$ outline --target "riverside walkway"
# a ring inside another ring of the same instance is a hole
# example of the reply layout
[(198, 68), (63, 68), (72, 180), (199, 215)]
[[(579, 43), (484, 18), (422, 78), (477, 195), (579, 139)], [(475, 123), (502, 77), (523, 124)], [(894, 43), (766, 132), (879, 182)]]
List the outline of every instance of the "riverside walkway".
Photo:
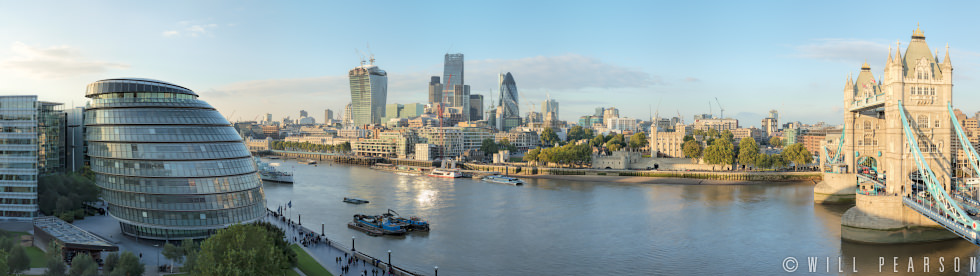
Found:
[[(283, 229), (289, 242), (299, 245), (303, 248), (316, 260), (333, 275), (361, 275), (366, 271), (368, 275), (379, 275), (414, 276), (423, 274), (406, 270), (394, 264), (391, 274), (385, 273), (387, 266), (387, 259), (375, 257), (346, 247), (351, 245), (350, 240), (344, 239), (339, 241), (335, 238), (326, 237), (323, 233), (319, 233), (288, 219), (270, 210), (262, 220), (273, 224)], [(320, 237), (320, 242), (309, 243), (303, 244), (303, 239), (308, 237)], [(350, 264), (348, 272), (342, 274), (341, 267)], [(347, 259), (353, 256), (355, 261), (348, 263)], [(342, 261), (337, 263), (338, 256)]]

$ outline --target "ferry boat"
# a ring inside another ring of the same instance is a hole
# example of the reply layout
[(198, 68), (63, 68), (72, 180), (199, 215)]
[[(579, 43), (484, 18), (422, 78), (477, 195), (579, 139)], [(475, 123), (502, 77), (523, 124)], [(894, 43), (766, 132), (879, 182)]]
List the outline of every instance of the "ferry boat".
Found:
[(301, 160), (297, 163), (308, 165), (313, 165), (317, 164), (317, 162), (316, 160), (308, 159), (304, 159), (306, 160)]
[(427, 175), (432, 177), (449, 178), (458, 178), (462, 177), (462, 173), (457, 170), (453, 170), (437, 168), (436, 169), (432, 169), (432, 171)]
[(490, 175), (482, 178), (482, 180), (489, 182), (504, 184), (516, 185), (517, 186), (524, 185), (525, 183), (521, 180), (517, 178), (501, 175)]
[(276, 169), (277, 163), (268, 163), (262, 162), (259, 157), (255, 157), (254, 159), (258, 167), (261, 178), (264, 181), (276, 182), (285, 183), (293, 183), (293, 174), (288, 172), (280, 171)]
[(357, 227), (364, 229), (370, 232), (379, 232), (386, 235), (401, 235), (407, 233), (406, 224), (402, 222), (393, 220), (383, 216), (373, 216), (361, 214), (354, 214), (352, 224)]
[(367, 200), (360, 199), (356, 198), (352, 198), (344, 197), (343, 201), (347, 203), (358, 204), (362, 204), (369, 203), (369, 201)]

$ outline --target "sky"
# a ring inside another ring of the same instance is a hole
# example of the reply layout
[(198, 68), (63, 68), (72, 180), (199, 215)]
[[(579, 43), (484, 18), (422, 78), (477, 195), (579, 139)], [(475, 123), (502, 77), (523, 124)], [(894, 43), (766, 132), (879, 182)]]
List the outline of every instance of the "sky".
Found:
[(374, 1), (0, 1), (0, 95), (38, 94), (41, 100), (62, 102), (69, 106), (84, 106), (84, 85), (105, 78), (132, 77), (153, 78), (190, 88), (232, 120), (253, 120), (268, 112), (276, 119), (299, 117), (299, 110), (306, 110), (320, 122), (325, 108), (340, 114), (351, 97), (346, 72), (359, 65), (358, 50), (377, 59), (375, 63), (389, 74), (388, 103), (426, 103), (429, 76), (441, 76), (444, 53), (465, 54), (465, 80), (473, 93), (498, 99), (497, 74), (511, 71), (518, 86), (522, 114), (549, 96), (560, 103), (560, 118), (575, 123), (580, 116), (593, 114), (595, 107), (617, 107), (622, 115), (648, 120), (653, 112), (663, 117), (682, 115), (689, 122), (696, 113), (719, 113), (719, 101), (726, 117), (738, 118), (742, 127), (757, 126), (772, 108), (779, 112), (781, 121), (842, 123), (843, 89), (847, 74), (857, 74), (865, 61), (879, 77), (889, 50), (900, 41), (903, 52), (915, 27), (921, 26), (930, 48), (942, 57), (948, 43), (954, 71), (954, 106), (971, 115), (980, 108), (980, 39), (974, 28), (980, 25), (977, 2), (829, 1)]

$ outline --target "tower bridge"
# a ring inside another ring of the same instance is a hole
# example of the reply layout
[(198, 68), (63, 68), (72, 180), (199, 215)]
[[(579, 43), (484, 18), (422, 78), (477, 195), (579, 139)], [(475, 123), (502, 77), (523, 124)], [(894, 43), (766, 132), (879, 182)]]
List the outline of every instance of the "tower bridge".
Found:
[(903, 54), (900, 42), (896, 43), (895, 52), (890, 48), (882, 75), (876, 78), (866, 62), (856, 77), (848, 76), (844, 85), (845, 123), (835, 151), (824, 149), (824, 181), (815, 186), (815, 201), (827, 203), (855, 201), (855, 205), (842, 216), (842, 238), (864, 242), (883, 243), (916, 242), (961, 237), (975, 244), (980, 244), (980, 205), (976, 186), (969, 185), (955, 173), (957, 154), (965, 154), (970, 163), (968, 175), (980, 175), (980, 158), (953, 113), (953, 70), (947, 45), (944, 57), (940, 60), (938, 51), (932, 52), (926, 42), (923, 30), (916, 28)]

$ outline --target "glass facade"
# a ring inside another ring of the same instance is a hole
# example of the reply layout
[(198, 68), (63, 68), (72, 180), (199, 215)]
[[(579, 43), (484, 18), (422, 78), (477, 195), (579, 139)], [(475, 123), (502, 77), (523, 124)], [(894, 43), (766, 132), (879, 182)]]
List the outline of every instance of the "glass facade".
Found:
[(500, 82), (499, 86), (500, 96), (500, 101), (498, 105), (503, 107), (503, 112), (502, 116), (505, 118), (520, 117), (518, 102), (519, 97), (517, 87), (513, 77), (509, 71), (508, 73), (500, 75)]
[(464, 79), (464, 56), (462, 53), (450, 54), (446, 53), (444, 61), (444, 72), (443, 81), (446, 81), (443, 85), (443, 91), (442, 95), (444, 99), (442, 102), (451, 104), (458, 98), (456, 86), (465, 84)]
[(362, 126), (370, 124), (382, 124), (382, 119), (385, 115), (385, 107), (387, 95), (387, 73), (374, 65), (362, 65), (349, 71), (350, 87), (352, 101), (351, 105), (351, 115), (354, 126)]
[(167, 239), (204, 238), (231, 224), (254, 221), (263, 215), (266, 208), (263, 189), (254, 163), (240, 136), (221, 114), (190, 90), (174, 84), (148, 79), (108, 79), (89, 84), (86, 96), (92, 100), (85, 112), (85, 135), (91, 167), (96, 174), (96, 183), (103, 191), (102, 195), (109, 205), (109, 214), (119, 220), (123, 233), (137, 237), (162, 240)]
[(63, 131), (65, 116), (60, 103), (41, 102), (37, 100), (37, 96), (0, 96), (0, 217), (7, 219), (31, 219), (38, 214), (37, 182), (39, 174), (58, 172), (63, 170), (65, 165)]

